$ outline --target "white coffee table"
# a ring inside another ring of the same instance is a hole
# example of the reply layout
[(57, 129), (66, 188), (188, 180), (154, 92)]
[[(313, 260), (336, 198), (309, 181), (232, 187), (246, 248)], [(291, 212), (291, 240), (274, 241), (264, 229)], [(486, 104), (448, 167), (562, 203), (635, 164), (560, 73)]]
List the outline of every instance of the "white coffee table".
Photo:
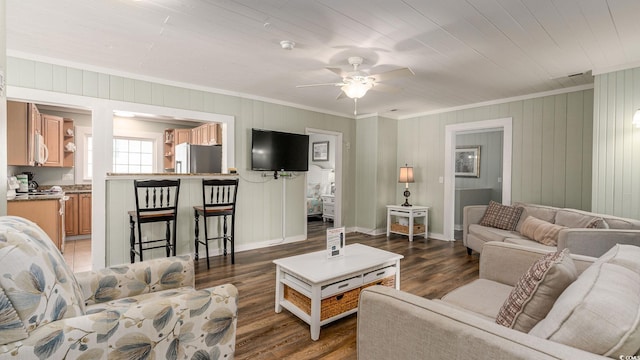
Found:
[[(276, 281), (275, 312), (280, 313), (283, 307), (310, 325), (311, 339), (318, 340), (321, 326), (351, 314), (357, 311), (357, 299), (360, 289), (368, 286), (377, 284), (391, 286), (399, 290), (400, 282), (400, 260), (405, 256), (360, 244), (353, 244), (345, 246), (345, 256), (328, 259), (326, 250), (273, 260), (276, 265)], [(345, 306), (344, 310), (335, 311)], [(325, 318), (320, 318), (322, 312)]]

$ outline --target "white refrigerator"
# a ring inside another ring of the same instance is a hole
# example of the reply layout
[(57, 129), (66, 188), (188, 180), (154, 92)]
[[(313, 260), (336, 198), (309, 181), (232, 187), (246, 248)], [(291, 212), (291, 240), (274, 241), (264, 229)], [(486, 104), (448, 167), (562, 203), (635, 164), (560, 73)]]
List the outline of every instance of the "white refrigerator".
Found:
[(198, 173), (221, 173), (222, 153), (222, 145), (197, 145), (186, 143), (175, 145), (175, 173), (189, 173), (193, 174)]

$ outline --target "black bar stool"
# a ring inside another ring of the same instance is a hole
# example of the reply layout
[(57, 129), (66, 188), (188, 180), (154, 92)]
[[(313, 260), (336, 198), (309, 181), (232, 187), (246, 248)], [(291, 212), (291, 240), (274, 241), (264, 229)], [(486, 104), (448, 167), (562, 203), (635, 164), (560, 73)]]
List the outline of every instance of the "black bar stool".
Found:
[[(159, 248), (165, 248), (167, 257), (176, 255), (176, 238), (177, 208), (180, 183), (180, 179), (175, 180), (134, 180), (134, 186), (136, 205), (136, 211), (128, 211), (130, 224), (130, 257), (131, 263), (135, 263), (135, 254), (139, 256), (140, 261), (143, 261), (143, 251)], [(165, 239), (154, 239), (143, 241), (141, 227), (143, 223), (166, 222)], [(134, 226), (137, 225), (137, 231)], [(137, 233), (137, 241), (135, 235)]]
[[(194, 206), (195, 228), (195, 260), (199, 259), (199, 243), (205, 246), (207, 261), (207, 268), (210, 269), (208, 241), (213, 240), (217, 240), (222, 239), (224, 244), (224, 255), (227, 256), (227, 242), (230, 242), (231, 252), (231, 263), (235, 264), (234, 253), (235, 214), (236, 206), (236, 198), (239, 181), (238, 179), (202, 179), (203, 206)], [(208, 217), (222, 217), (223, 225), (222, 236), (218, 232), (218, 236), (210, 237), (209, 232)], [(199, 217), (204, 216), (204, 239), (199, 241)], [(230, 234), (228, 231), (228, 216), (230, 219)]]

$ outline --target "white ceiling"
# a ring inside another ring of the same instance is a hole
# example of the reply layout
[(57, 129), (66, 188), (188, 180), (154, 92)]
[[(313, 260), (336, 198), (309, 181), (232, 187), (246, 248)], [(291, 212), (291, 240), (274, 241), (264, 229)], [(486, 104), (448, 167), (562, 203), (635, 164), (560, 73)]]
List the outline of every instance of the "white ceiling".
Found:
[[(73, 64), (80, 64), (121, 73), (222, 90), (229, 93), (270, 99), (352, 117), (354, 103), (349, 99), (335, 100), (340, 90), (335, 87), (296, 88), (296, 85), (340, 81), (339, 77), (324, 67), (349, 68), (346, 58), (360, 55), (366, 60), (361, 68), (376, 73), (408, 66), (416, 73), (413, 77), (388, 80), (389, 84), (403, 89), (393, 94), (371, 91), (358, 102), (358, 114), (371, 113), (399, 117), (593, 83), (591, 74), (572, 77), (567, 75), (591, 71), (598, 73), (640, 65), (640, 0), (316, 0), (26, 0), (7, 0), (7, 49), (9, 55)], [(297, 44), (293, 50), (282, 50), (280, 40), (292, 40)]]

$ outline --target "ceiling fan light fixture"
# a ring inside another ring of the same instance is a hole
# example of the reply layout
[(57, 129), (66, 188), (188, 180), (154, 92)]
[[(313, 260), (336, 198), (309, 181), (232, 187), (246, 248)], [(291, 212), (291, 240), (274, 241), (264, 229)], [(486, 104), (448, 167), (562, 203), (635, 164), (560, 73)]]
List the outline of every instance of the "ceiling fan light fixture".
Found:
[(280, 43), (282, 49), (287, 50), (292, 50), (295, 46), (295, 42), (290, 40), (282, 40)]
[(352, 82), (341, 87), (341, 89), (349, 98), (356, 99), (362, 98), (367, 92), (369, 90), (373, 87), (373, 83), (369, 82), (364, 83), (360, 82)]

